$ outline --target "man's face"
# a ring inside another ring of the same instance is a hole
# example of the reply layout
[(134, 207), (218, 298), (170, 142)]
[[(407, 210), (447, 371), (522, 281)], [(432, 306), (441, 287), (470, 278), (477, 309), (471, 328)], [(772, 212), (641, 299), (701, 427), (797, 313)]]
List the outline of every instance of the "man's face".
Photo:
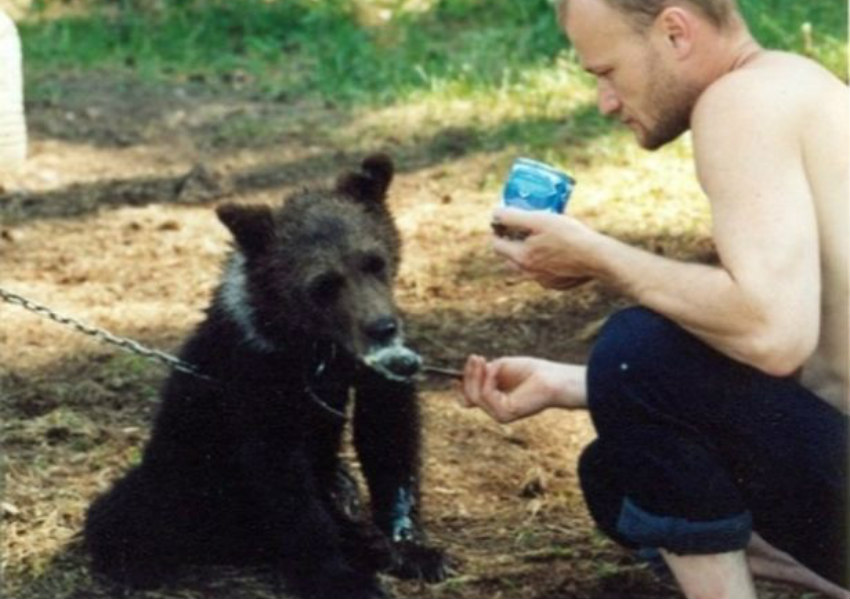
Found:
[(618, 118), (633, 131), (639, 144), (646, 149), (655, 149), (673, 140), (689, 128), (690, 111), (698, 95), (697, 90), (678, 77), (664, 55), (663, 36), (654, 35), (651, 29), (644, 33), (636, 32), (623, 13), (611, 7), (603, 0), (569, 0), (565, 21), (567, 35), (571, 40), (583, 67), (597, 78), (598, 107), (602, 114)]

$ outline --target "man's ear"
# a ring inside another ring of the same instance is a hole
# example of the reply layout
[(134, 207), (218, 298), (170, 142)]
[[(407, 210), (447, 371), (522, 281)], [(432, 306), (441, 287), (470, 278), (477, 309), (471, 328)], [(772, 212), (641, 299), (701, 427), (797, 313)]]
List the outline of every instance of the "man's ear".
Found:
[(387, 190), (394, 174), (394, 166), (391, 158), (387, 155), (378, 153), (369, 156), (362, 161), (360, 171), (343, 174), (337, 181), (335, 188), (339, 192), (365, 204), (383, 203), (385, 199)]
[(663, 10), (656, 19), (656, 26), (660, 28), (659, 33), (665, 38), (665, 42), (677, 58), (685, 58), (690, 54), (693, 47), (697, 16), (687, 9), (679, 6), (670, 6)]
[(227, 203), (217, 207), (216, 212), (219, 219), (230, 231), (240, 249), (249, 255), (255, 255), (267, 249), (274, 237), (274, 224), (271, 210), (268, 206), (260, 205), (242, 205)]

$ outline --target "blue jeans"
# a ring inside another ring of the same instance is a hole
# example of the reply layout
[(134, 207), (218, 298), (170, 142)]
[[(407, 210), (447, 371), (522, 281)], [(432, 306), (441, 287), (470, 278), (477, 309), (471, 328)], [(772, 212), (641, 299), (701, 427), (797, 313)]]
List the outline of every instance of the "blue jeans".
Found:
[(588, 402), (598, 438), (585, 449), (579, 463), (580, 482), (591, 513), (602, 531), (623, 545), (636, 548), (663, 548), (676, 554), (710, 554), (744, 549), (753, 531), (821, 575), (840, 584), (847, 585), (847, 476), (848, 418), (790, 378), (772, 377), (720, 354), (664, 317), (643, 308), (631, 308), (614, 315), (604, 327), (590, 357), (588, 368)]

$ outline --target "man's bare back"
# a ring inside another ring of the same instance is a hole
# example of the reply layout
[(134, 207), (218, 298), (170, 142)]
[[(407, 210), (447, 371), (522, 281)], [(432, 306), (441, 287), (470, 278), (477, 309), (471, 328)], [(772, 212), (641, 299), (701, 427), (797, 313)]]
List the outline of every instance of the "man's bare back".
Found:
[(848, 247), (850, 243), (850, 125), (850, 92), (845, 84), (815, 62), (790, 54), (778, 52), (765, 52), (743, 68), (761, 71), (759, 77), (775, 77), (793, 81), (798, 92), (793, 97), (776, 100), (798, 102), (801, 113), (798, 127), (804, 166), (816, 213), (821, 265), (821, 311), (820, 334), (816, 350), (804, 367), (802, 378), (804, 385), (844, 412), (848, 412), (848, 372), (850, 368), (848, 314), (850, 310), (848, 294)]

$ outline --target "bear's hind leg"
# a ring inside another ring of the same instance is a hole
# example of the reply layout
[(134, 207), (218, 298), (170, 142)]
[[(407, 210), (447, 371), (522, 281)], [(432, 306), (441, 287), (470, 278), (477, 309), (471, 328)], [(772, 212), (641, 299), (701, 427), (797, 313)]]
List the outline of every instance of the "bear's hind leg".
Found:
[(96, 500), (90, 507), (86, 516), (84, 535), (85, 545), (91, 555), (93, 571), (124, 586), (143, 589), (155, 588), (172, 580), (176, 575), (178, 564), (173, 551), (169, 549), (174, 531), (165, 526), (160, 514), (145, 491), (142, 472), (133, 470), (107, 493)]

